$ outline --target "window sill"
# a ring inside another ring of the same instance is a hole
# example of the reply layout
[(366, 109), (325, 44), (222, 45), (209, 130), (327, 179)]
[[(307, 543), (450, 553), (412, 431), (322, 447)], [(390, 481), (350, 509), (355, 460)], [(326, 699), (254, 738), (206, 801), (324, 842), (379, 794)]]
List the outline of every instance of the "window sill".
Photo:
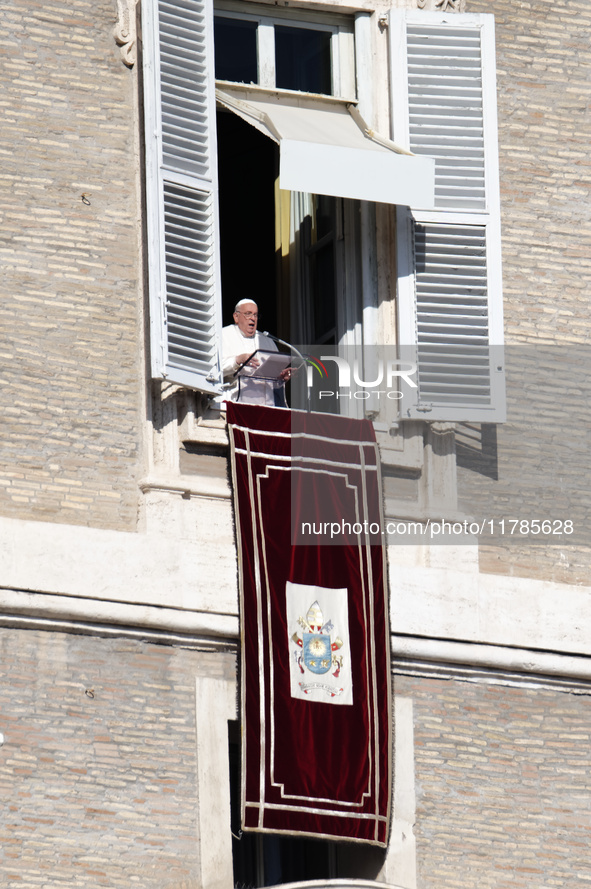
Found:
[(295, 882), (282, 885), (281, 889), (402, 889), (398, 885), (371, 880), (357, 879), (337, 878), (333, 879)]
[(179, 475), (171, 476), (163, 474), (147, 476), (138, 483), (143, 494), (160, 493), (178, 495), (187, 500), (193, 497), (206, 497), (212, 499), (231, 500), (231, 491), (227, 479), (217, 478), (210, 475)]

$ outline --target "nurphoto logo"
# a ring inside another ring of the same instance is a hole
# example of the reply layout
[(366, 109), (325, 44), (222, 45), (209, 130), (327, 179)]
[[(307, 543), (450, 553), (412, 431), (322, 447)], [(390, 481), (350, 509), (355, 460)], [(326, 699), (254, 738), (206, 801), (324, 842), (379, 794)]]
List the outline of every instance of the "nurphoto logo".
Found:
[[(417, 382), (413, 378), (417, 372), (417, 366), (415, 362), (404, 361), (399, 358), (387, 359), (379, 358), (364, 362), (364, 370), (357, 356), (350, 361), (342, 356), (332, 355), (322, 355), (318, 358), (311, 356), (306, 357), (307, 386), (308, 390), (316, 388), (315, 384), (319, 382), (326, 384), (332, 379), (334, 389), (323, 388), (317, 392), (318, 398), (354, 398), (360, 400), (383, 396), (392, 400), (400, 400), (404, 394), (400, 387), (405, 385), (412, 389), (417, 389)], [(333, 362), (330, 375), (326, 362)], [(336, 365), (336, 379), (333, 377)]]

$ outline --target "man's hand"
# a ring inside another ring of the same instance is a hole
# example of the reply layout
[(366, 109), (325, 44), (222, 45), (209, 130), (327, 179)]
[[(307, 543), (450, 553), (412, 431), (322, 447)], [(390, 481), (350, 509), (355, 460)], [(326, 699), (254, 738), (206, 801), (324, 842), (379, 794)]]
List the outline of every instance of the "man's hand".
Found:
[[(235, 357), (235, 363), (239, 366), (246, 362), (249, 357), (250, 353), (243, 353)], [(246, 366), (257, 367), (260, 365), (259, 358), (253, 357)]]

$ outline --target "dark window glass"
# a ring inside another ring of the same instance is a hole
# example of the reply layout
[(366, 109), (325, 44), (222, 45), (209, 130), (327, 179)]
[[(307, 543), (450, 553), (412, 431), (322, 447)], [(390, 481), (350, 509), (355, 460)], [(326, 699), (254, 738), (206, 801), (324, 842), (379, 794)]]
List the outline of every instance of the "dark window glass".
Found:
[(314, 205), (313, 218), (309, 234), (309, 244), (306, 251), (309, 263), (313, 328), (311, 332), (313, 337), (311, 342), (326, 344), (335, 343), (336, 327), (336, 301), (337, 287), (335, 257), (336, 225), (337, 201), (333, 196), (317, 195), (313, 198)]
[(286, 89), (332, 95), (330, 33), (311, 29), (282, 26), (275, 26), (275, 45), (276, 87)]
[(336, 227), (336, 202), (334, 196), (324, 195), (318, 195), (314, 197), (315, 209), (315, 242), (318, 242), (328, 234), (335, 231)]
[(246, 83), (258, 83), (257, 56), (257, 23), (252, 21), (231, 19), (223, 17), (214, 17), (215, 64), (215, 79)]
[(334, 246), (332, 242), (328, 242), (311, 256), (311, 270), (313, 291), (316, 296), (313, 303), (313, 316), (315, 340), (323, 344), (334, 343), (336, 322), (335, 313), (336, 306), (334, 296), (336, 287), (335, 272)]

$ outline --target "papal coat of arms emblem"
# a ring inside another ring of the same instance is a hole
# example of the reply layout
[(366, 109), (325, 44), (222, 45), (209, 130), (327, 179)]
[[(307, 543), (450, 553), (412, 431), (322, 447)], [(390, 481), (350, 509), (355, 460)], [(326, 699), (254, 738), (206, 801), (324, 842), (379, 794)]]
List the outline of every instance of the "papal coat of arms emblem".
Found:
[(341, 705), (352, 705), (353, 693), (348, 602), (348, 590), (344, 588), (332, 588), (286, 581), (287, 654), (289, 660), (289, 679), (291, 696), (298, 699)]
[[(343, 664), (343, 657), (335, 653), (344, 645), (342, 639), (338, 636), (333, 639), (331, 634), (335, 627), (331, 620), (325, 621), (319, 604), (316, 600), (310, 607), (305, 618), (299, 616), (298, 623), (303, 630), (301, 637), (296, 631), (292, 637), (292, 641), (301, 649), (301, 653), (295, 652), (296, 660), (301, 673), (305, 674), (306, 669), (317, 675), (328, 673), (333, 668), (333, 677), (338, 678)], [(338, 693), (343, 689), (326, 688), (332, 696)], [(302, 682), (302, 690), (306, 691), (305, 686)]]

